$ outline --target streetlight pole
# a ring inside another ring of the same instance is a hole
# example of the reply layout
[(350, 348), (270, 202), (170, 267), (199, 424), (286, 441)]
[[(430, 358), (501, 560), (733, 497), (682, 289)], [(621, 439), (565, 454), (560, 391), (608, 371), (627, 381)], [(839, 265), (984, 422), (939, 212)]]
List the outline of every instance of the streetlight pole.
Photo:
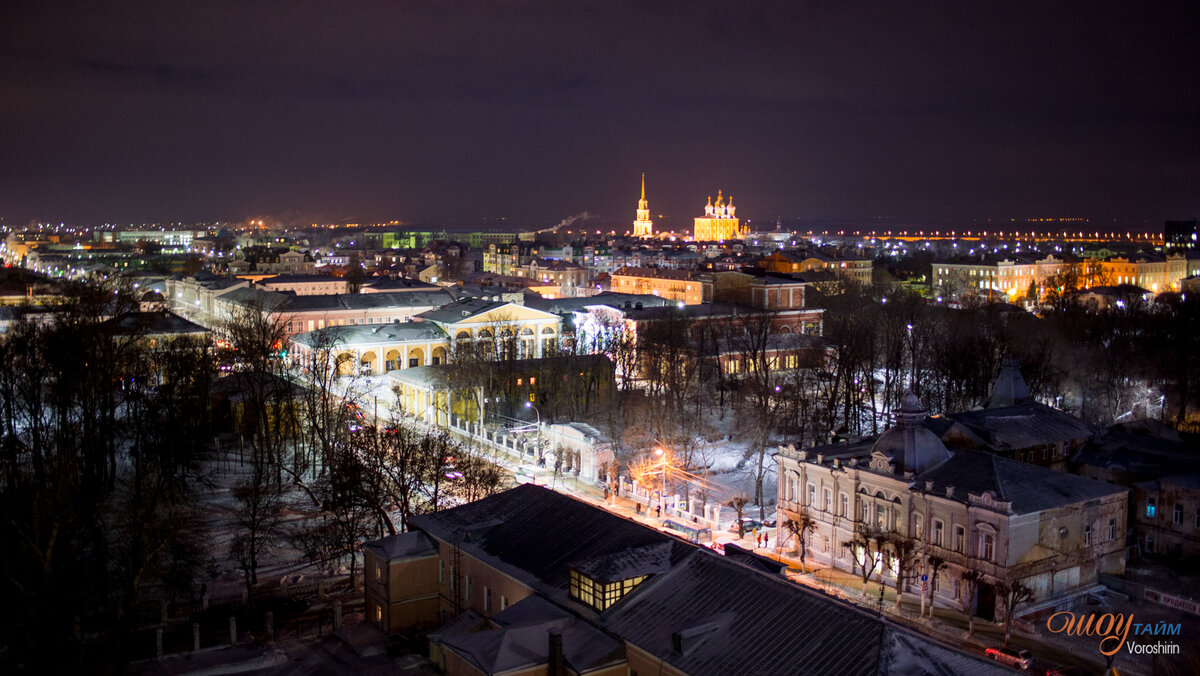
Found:
[(538, 459), (541, 460), (542, 456), (540, 444), (541, 427), (540, 416), (540, 412), (533, 403), (527, 401), (524, 406), (533, 410), (536, 416), (536, 427), (535, 448), (538, 455)]

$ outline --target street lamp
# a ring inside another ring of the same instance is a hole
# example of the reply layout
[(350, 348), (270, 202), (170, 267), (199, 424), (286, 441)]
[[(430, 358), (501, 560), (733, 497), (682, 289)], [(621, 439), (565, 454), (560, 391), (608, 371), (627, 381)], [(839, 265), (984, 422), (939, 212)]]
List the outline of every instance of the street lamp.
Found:
[(537, 408), (532, 402), (525, 402), (525, 407), (532, 409), (535, 413), (537, 417), (535, 422), (540, 430), (540, 413)]
[(537, 408), (532, 402), (525, 402), (525, 407), (533, 410), (536, 415), (536, 425), (537, 435), (535, 439), (535, 446), (539, 460), (543, 460), (542, 451), (540, 444), (541, 425), (540, 420), (540, 413)]

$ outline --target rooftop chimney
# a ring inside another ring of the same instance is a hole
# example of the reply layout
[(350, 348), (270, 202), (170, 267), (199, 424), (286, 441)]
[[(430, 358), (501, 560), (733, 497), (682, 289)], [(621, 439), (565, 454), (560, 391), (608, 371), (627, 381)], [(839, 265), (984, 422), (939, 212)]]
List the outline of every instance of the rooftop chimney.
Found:
[(563, 676), (565, 672), (564, 670), (563, 641), (562, 630), (558, 628), (553, 628), (549, 630), (548, 645), (548, 676)]

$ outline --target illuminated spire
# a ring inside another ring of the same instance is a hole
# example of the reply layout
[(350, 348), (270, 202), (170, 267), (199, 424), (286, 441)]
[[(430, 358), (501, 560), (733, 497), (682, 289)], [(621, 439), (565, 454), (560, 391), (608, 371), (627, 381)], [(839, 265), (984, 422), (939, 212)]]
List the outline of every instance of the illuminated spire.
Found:
[(641, 197), (638, 203), (635, 222), (633, 224), (634, 228), (633, 235), (636, 237), (651, 237), (653, 234), (653, 223), (650, 218), (650, 213), (645, 195), (645, 176), (643, 171), (641, 181)]

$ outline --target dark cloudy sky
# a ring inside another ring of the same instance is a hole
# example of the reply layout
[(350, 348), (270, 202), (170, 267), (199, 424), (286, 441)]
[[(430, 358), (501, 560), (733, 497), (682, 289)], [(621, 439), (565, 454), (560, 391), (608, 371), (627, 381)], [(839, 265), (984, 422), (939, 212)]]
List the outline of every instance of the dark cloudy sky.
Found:
[(955, 2), (470, 2), (176, 2), (127, 0), (73, 3), (28, 0), (0, 6), (0, 217), (10, 224), (32, 219), (90, 222), (238, 220), (258, 214), (298, 214), (316, 220), (393, 218), (460, 225), (500, 216), (524, 222), (552, 222), (583, 210), (617, 222), (632, 221), (639, 174), (645, 170), (651, 208), (677, 218), (695, 216), (718, 187), (734, 195), (741, 214), (752, 218), (861, 219), (879, 215), (916, 221), (1025, 216), (1161, 219), (1200, 216), (1200, 29), (1194, 3), (961, 1)]

